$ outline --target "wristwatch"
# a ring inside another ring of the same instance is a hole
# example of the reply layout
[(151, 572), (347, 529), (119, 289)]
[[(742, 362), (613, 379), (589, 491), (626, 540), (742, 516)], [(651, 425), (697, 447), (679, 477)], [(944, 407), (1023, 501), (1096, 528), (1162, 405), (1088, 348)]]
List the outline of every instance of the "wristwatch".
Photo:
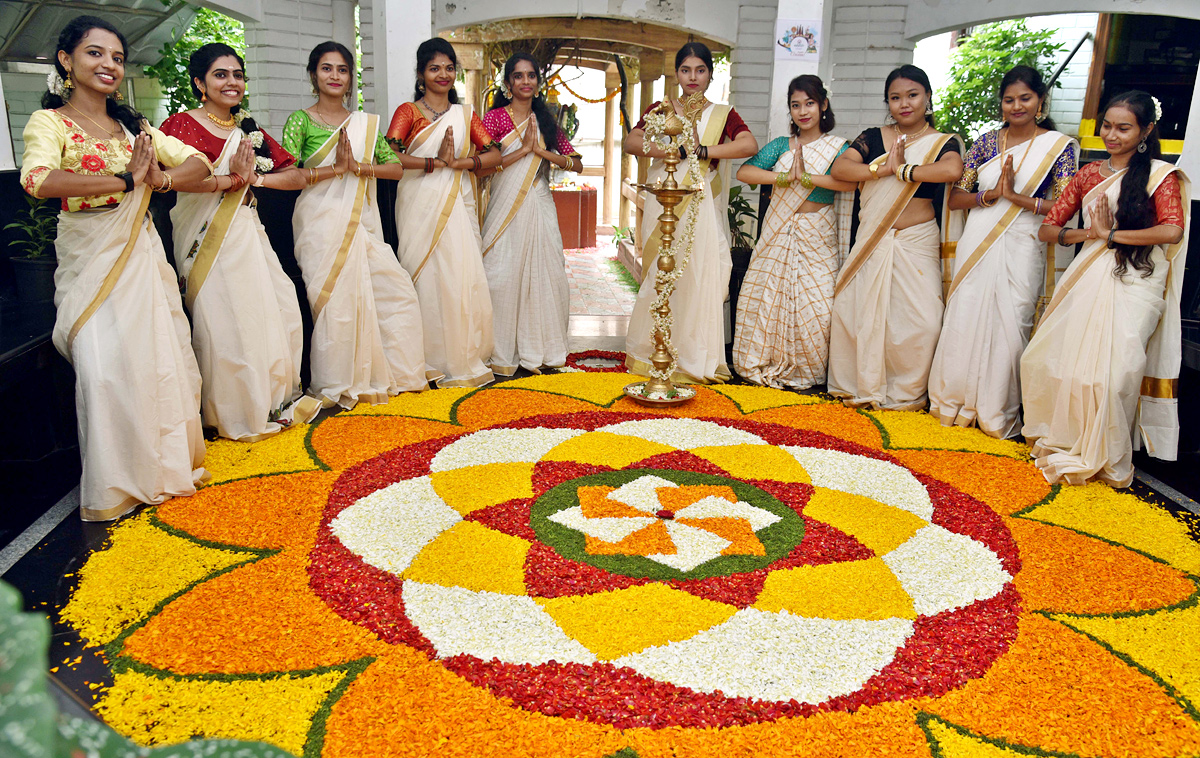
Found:
[(875, 163), (868, 164), (868, 168), (874, 179), (879, 179), (878, 169), (879, 171), (879, 164)]
[(133, 191), (135, 184), (132, 172), (126, 171), (121, 173), (115, 174), (115, 177), (124, 181), (125, 185), (125, 192), (129, 192)]

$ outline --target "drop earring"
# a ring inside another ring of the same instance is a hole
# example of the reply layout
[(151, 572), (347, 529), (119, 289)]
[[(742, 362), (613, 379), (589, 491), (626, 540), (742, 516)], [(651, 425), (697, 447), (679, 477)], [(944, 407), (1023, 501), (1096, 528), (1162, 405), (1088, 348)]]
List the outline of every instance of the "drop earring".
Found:
[(207, 97), (206, 92), (202, 91), (201, 98), (201, 102), (202, 104), (207, 102)]
[(424, 93), (426, 89), (426, 86), (423, 80), (418, 80), (417, 85), (417, 90), (422, 93)]
[(1137, 150), (1138, 153), (1145, 153), (1148, 148), (1146, 143), (1144, 139), (1138, 144)]
[(935, 111), (932, 105), (932, 100), (928, 101), (927, 102), (926, 114), (931, 114)]
[(71, 78), (71, 72), (68, 71), (67, 75), (62, 85), (64, 90), (69, 91), (75, 86)]

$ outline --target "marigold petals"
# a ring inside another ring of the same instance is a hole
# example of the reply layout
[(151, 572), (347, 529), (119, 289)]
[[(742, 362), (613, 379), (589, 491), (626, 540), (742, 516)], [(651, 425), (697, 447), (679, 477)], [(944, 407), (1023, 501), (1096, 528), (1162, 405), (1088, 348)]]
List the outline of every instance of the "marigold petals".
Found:
[(1023, 758), (1031, 753), (1027, 750), (1017, 750), (987, 741), (982, 738), (955, 727), (942, 719), (932, 717), (925, 720), (925, 728), (930, 736), (931, 744), (934, 748), (934, 754), (946, 758)]
[(928, 522), (909, 512), (863, 496), (817, 487), (804, 510), (804, 514), (850, 535), (875, 553), (881, 555), (889, 552), (905, 542)]
[(781, 482), (802, 483), (812, 483), (809, 475), (794, 457), (777, 447), (766, 447), (759, 445), (730, 445), (732, 446), (694, 448), (689, 452), (711, 462), (736, 478), (751, 479), (770, 479)]
[(524, 565), (530, 545), (528, 541), (490, 529), (479, 523), (462, 521), (443, 532), (421, 551), (401, 576), (406, 579), (448, 587), (461, 587), (475, 591), (484, 591), (515, 595), (525, 595)]
[(310, 428), (309, 424), (296, 424), (268, 438), (254, 443), (222, 439), (207, 442), (204, 466), (211, 476), (210, 485), (236, 479), (287, 472), (305, 471), (320, 468), (305, 445), (305, 438)]
[(754, 412), (752, 416), (754, 421), (779, 424), (795, 429), (804, 429), (823, 433), (876, 450), (882, 449), (883, 443), (879, 430), (868, 417), (839, 403), (781, 407)]
[[(464, 516), (472, 512), (515, 499), (532, 497), (531, 476), (534, 464), (520, 462), (486, 464), (432, 473), (431, 480), (434, 489), (446, 504)], [(488, 487), (478, 486), (481, 481), (487, 481)]]
[(1194, 583), (1182, 572), (1120, 546), (1103, 542), (1060, 527), (1019, 518), (1011, 518), (1006, 521), (1023, 557), (1023, 567), (1016, 577), (1016, 585), (1028, 609), (1085, 614), (1100, 614), (1158, 608), (1184, 601), (1197, 591)]
[(886, 430), (889, 440), (888, 449), (964, 449), (1021, 459), (1028, 458), (1029, 447), (1021, 441), (994, 439), (978, 429), (955, 426), (945, 427), (929, 413), (884, 410), (866, 412)]
[(890, 450), (891, 454), (909, 468), (940, 480), (985, 503), (1002, 515), (1009, 515), (1041, 501), (1049, 494), (1051, 487), (1030, 460), (988, 455), (972, 452), (936, 450)]
[(390, 398), (387, 403), (379, 404), (360, 403), (353, 408), (339, 413), (338, 418), (344, 418), (354, 416), (388, 416), (430, 420), (453, 424), (455, 420), (453, 414), (456, 405), (465, 397), (477, 391), (475, 388), (447, 388), (434, 391), (406, 392)]
[(162, 670), (183, 674), (223, 673), (228, 674), (264, 673), (310, 669), (339, 664), (382, 653), (386, 648), (369, 631), (343, 622), (307, 585), (306, 557), (285, 553), (246, 565), (205, 582), (169, 604), (127, 639), (122, 653)]
[(421, 419), (399, 419), (375, 416), (346, 416), (338, 415), (323, 421), (311, 434), (311, 445), (324, 463), (335, 470), (340, 470), (369, 459), (397, 447), (462, 432), (462, 428), (446, 423)]
[(767, 577), (762, 592), (753, 607), (772, 612), (783, 610), (798, 616), (834, 619), (856, 619), (917, 618), (912, 601), (890, 569), (878, 557), (864, 561), (806, 566), (774, 572)]

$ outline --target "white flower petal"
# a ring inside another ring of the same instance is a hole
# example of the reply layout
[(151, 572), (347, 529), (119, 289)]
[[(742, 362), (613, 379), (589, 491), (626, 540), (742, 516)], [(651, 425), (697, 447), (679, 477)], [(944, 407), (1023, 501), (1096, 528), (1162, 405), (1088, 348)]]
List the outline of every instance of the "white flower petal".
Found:
[(658, 519), (651, 517), (613, 517), (589, 518), (583, 515), (582, 508), (578, 506), (561, 510), (549, 516), (548, 520), (555, 522), (589, 536), (609, 542), (618, 542), (634, 532), (651, 524)]
[(770, 613), (749, 608), (738, 611), (725, 623), (700, 632), (686, 640), (647, 649), (612, 661), (613, 665), (630, 667), (646, 676), (705, 692), (722, 691), (726, 696), (785, 701), (793, 698), (803, 703), (818, 703), (856, 690), (888, 664), (913, 631), (913, 622), (903, 619), (867, 620), (834, 620), (797, 617), (786, 612)]
[(793, 455), (810, 476), (813, 485), (868, 497), (888, 505), (910, 512), (927, 521), (932, 518), (933, 507), (926, 489), (907, 469), (889, 462), (835, 450), (781, 445), (782, 449)]
[(716, 496), (710, 496), (696, 502), (674, 513), (675, 518), (688, 518), (692, 519), (707, 518), (740, 518), (749, 522), (753, 531), (758, 531), (781, 520), (781, 516), (741, 501), (735, 503)]
[(676, 554), (651, 554), (644, 557), (684, 572), (689, 571), (720, 556), (722, 551), (732, 543), (728, 540), (706, 530), (667, 521), (666, 528), (676, 548)]
[(343, 510), (330, 524), (332, 532), (348, 549), (362, 557), (367, 563), (382, 570), (397, 573), (403, 572), (421, 550), (442, 532), (461, 520), (461, 516), (441, 500), (432, 487), (430, 477), (423, 477), (402, 481), (371, 493)]
[(723, 426), (714, 422), (683, 418), (659, 418), (661, 419), (632, 420), (601, 428), (596, 431), (632, 436), (685, 450), (699, 447), (750, 444), (763, 445), (768, 444), (756, 435), (742, 430)]
[(431, 472), (442, 472), (475, 465), (506, 462), (536, 462), (553, 448), (567, 440), (585, 433), (577, 429), (534, 429), (491, 429), (479, 431), (461, 438), (439, 451), (431, 461), (430, 468)]
[(955, 534), (935, 524), (919, 529), (909, 540), (881, 558), (897, 577), (903, 588), (912, 597), (916, 613), (923, 615), (933, 615), (944, 611), (967, 606), (976, 601), (990, 598), (999, 593), (1012, 578), (1004, 569), (998, 556), (985, 545), (964, 535)]
[(664, 487), (678, 487), (676, 483), (670, 481), (654, 475), (645, 475), (623, 485), (608, 494), (606, 498), (620, 502), (647, 513), (653, 514), (662, 509), (658, 499), (657, 488)]
[(596, 662), (596, 657), (581, 644), (564, 633), (552, 618), (531, 598), (406, 581), (403, 586), (402, 597), (407, 615), (433, 645), (439, 657), (446, 658), (465, 653), (487, 660), (494, 658), (513, 664), (539, 664), (551, 661), (589, 664)]

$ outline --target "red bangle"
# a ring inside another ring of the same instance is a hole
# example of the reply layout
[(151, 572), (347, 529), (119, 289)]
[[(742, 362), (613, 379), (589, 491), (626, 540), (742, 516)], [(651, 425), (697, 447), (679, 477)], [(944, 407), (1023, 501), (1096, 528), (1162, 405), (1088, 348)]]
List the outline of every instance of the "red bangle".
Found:
[(434, 163), (434, 158), (425, 158), (424, 172), (428, 174), (433, 171)]
[(473, 166), (473, 171), (478, 171), (481, 167), (481, 158), (478, 155), (472, 156)]

